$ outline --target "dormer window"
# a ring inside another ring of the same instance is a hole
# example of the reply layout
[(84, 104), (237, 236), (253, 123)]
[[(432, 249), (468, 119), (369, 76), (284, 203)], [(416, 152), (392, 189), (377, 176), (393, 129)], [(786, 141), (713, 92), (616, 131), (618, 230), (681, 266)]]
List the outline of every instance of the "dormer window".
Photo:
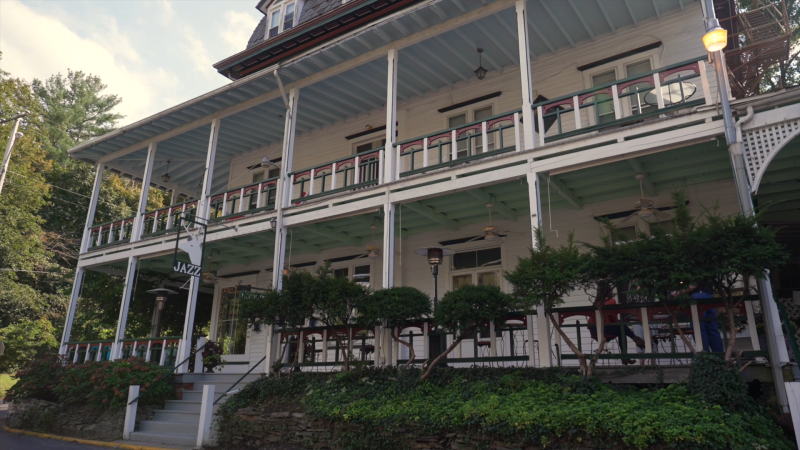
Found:
[(294, 27), (297, 15), (298, 3), (297, 1), (286, 2), (281, 0), (275, 0), (268, 11), (269, 25), (267, 32), (267, 37), (268, 39), (276, 36), (282, 32)]

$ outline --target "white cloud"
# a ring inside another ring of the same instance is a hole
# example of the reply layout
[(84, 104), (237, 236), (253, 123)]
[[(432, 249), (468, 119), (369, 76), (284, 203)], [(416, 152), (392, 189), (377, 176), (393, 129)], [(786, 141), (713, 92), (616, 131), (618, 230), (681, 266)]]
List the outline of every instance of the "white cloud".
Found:
[(167, 0), (158, 0), (158, 4), (162, 11), (162, 15), (161, 17), (162, 21), (166, 22), (170, 22), (176, 16), (175, 10), (171, 3)]
[(258, 24), (258, 20), (251, 14), (229, 10), (224, 13), (224, 25), (221, 34), (223, 41), (227, 43), (233, 53), (244, 50), (249, 39), (253, 31)]
[(3, 13), (0, 17), (0, 49), (3, 53), (2, 65), (4, 70), (15, 76), (30, 80), (34, 78), (44, 79), (55, 73), (65, 73), (68, 68), (79, 70), (99, 76), (108, 87), (107, 93), (120, 95), (124, 101), (116, 109), (127, 117), (122, 121), (129, 124), (168, 106), (167, 99), (161, 93), (168, 92), (178, 85), (178, 78), (172, 73), (159, 67), (149, 67), (142, 63), (142, 58), (125, 34), (120, 32), (115, 20), (108, 20), (105, 27), (93, 30), (90, 38), (83, 38), (66, 26), (57, 18), (41, 14), (15, 0), (3, 0)]
[(209, 52), (202, 41), (191, 26), (187, 25), (184, 28), (183, 36), (185, 40), (184, 44), (187, 49), (188, 56), (193, 62), (197, 70), (201, 73), (207, 76), (211, 75), (213, 70), (212, 66), (213, 62)]

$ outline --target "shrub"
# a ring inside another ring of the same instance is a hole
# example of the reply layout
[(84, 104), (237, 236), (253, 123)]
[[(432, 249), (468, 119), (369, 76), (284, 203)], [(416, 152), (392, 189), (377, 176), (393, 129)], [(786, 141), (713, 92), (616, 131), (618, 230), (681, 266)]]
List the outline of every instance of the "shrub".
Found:
[(221, 445), (229, 444), (244, 432), (258, 436), (260, 423), (241, 419), (234, 413), (241, 407), (268, 407), (270, 411), (283, 411), (301, 404), (306, 414), (331, 430), (336, 448), (390, 449), (410, 447), (409, 436), (441, 436), (453, 433), (529, 446), (658, 449), (671, 448), (714, 449), (789, 449), (793, 447), (773, 421), (758, 413), (732, 413), (689, 393), (686, 386), (675, 385), (659, 390), (615, 390), (594, 379), (577, 376), (576, 372), (559, 369), (442, 369), (434, 371), (426, 382), (420, 382), (418, 368), (404, 370), (366, 368), (345, 373), (319, 374), (302, 373), (288, 379), (263, 379), (252, 383), (221, 407), (217, 415)]
[(47, 356), (33, 361), (17, 373), (19, 381), (7, 394), (11, 399), (34, 398), (68, 404), (83, 402), (99, 407), (122, 407), (126, 405), (128, 388), (132, 385), (141, 385), (140, 394), (146, 394), (139, 399), (143, 404), (160, 403), (164, 400), (174, 398), (174, 389), (169, 379), (156, 384), (157, 380), (172, 371), (168, 368), (159, 366), (134, 357), (125, 360), (94, 362), (79, 364), (64, 364), (63, 360), (56, 356)]
[(722, 359), (713, 354), (705, 352), (698, 352), (692, 362), (687, 383), (687, 391), (712, 404), (719, 405), (731, 411), (753, 412), (757, 408), (756, 404), (748, 394), (748, 390), (744, 379), (740, 376), (736, 367), (728, 364)]

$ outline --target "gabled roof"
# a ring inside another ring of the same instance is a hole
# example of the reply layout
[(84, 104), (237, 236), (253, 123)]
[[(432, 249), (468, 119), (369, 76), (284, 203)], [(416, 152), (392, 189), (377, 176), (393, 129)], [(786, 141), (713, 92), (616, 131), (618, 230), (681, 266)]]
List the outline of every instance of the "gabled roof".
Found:
[[(297, 25), (299, 25), (314, 19), (331, 11), (342, 5), (342, 0), (304, 0), (301, 12)], [(249, 40), (246, 48), (248, 49), (266, 40), (266, 27), (267, 19), (265, 15), (259, 22), (252, 34)], [(263, 12), (276, 0), (261, 0), (256, 8)]]

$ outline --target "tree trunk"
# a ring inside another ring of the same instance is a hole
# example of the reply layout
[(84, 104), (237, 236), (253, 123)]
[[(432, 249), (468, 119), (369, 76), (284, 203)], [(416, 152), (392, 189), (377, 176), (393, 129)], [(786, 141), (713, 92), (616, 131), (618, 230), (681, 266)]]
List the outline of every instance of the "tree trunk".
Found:
[[(287, 345), (282, 348), (281, 352), (277, 361), (279, 364), (282, 359), (288, 346), (288, 342), (287, 340)], [(276, 377), (276, 379), (280, 379), (280, 367), (276, 370), (273, 369)]]
[(732, 293), (730, 289), (724, 289), (721, 293), (725, 296), (724, 300), (726, 307), (726, 312), (728, 324), (728, 329), (729, 335), (727, 348), (725, 352), (724, 361), (731, 361), (732, 354), (736, 339), (735, 321), (734, 312), (734, 302), (732, 297)]
[(290, 379), (292, 375), (293, 369), (294, 369), (296, 364), (299, 357), (300, 344), (301, 346), (303, 342), (299, 340), (299, 334), (298, 336), (298, 342), (294, 357), (291, 365), (288, 377)]
[(606, 344), (604, 329), (604, 319), (602, 307), (598, 305), (596, 308), (599, 313), (597, 315), (596, 324), (598, 347), (594, 355), (588, 363), (587, 372), (587, 376), (591, 376), (599, 358), (603, 351)]
[[(587, 376), (588, 372), (586, 357), (569, 338), (568, 338), (554, 318), (551, 310), (546, 309), (546, 313), (550, 319), (552, 324), (562, 338), (567, 344), (573, 352), (578, 358), (580, 367), (580, 372), (582, 376)], [(548, 348), (547, 351), (551, 351)]]
[(343, 370), (345, 371), (349, 371), (349, 362), (348, 353), (349, 349), (345, 348), (338, 333), (334, 333), (334, 337), (337, 342), (339, 346), (339, 347), (343, 349), (342, 353), (343, 361)]
[(430, 363), (425, 373), (421, 377), (421, 382), (427, 379), (432, 371), (436, 366), (440, 360), (441, 360), (454, 350), (457, 345), (464, 339), (464, 337), (473, 333), (476, 327), (472, 326), (458, 337), (447, 349)]
[(683, 332), (678, 322), (676, 317), (665, 302), (664, 305), (667, 312), (680, 337), (686, 346), (694, 356), (697, 352), (695, 348), (694, 344), (689, 341), (688, 338)]
[(390, 331), (390, 335), (394, 341), (400, 343), (408, 348), (409, 352), (409, 359), (402, 369), (407, 369), (413, 362), (415, 358), (415, 352), (412, 346), (408, 343), (400, 339), (399, 336), (395, 336), (395, 326)]

